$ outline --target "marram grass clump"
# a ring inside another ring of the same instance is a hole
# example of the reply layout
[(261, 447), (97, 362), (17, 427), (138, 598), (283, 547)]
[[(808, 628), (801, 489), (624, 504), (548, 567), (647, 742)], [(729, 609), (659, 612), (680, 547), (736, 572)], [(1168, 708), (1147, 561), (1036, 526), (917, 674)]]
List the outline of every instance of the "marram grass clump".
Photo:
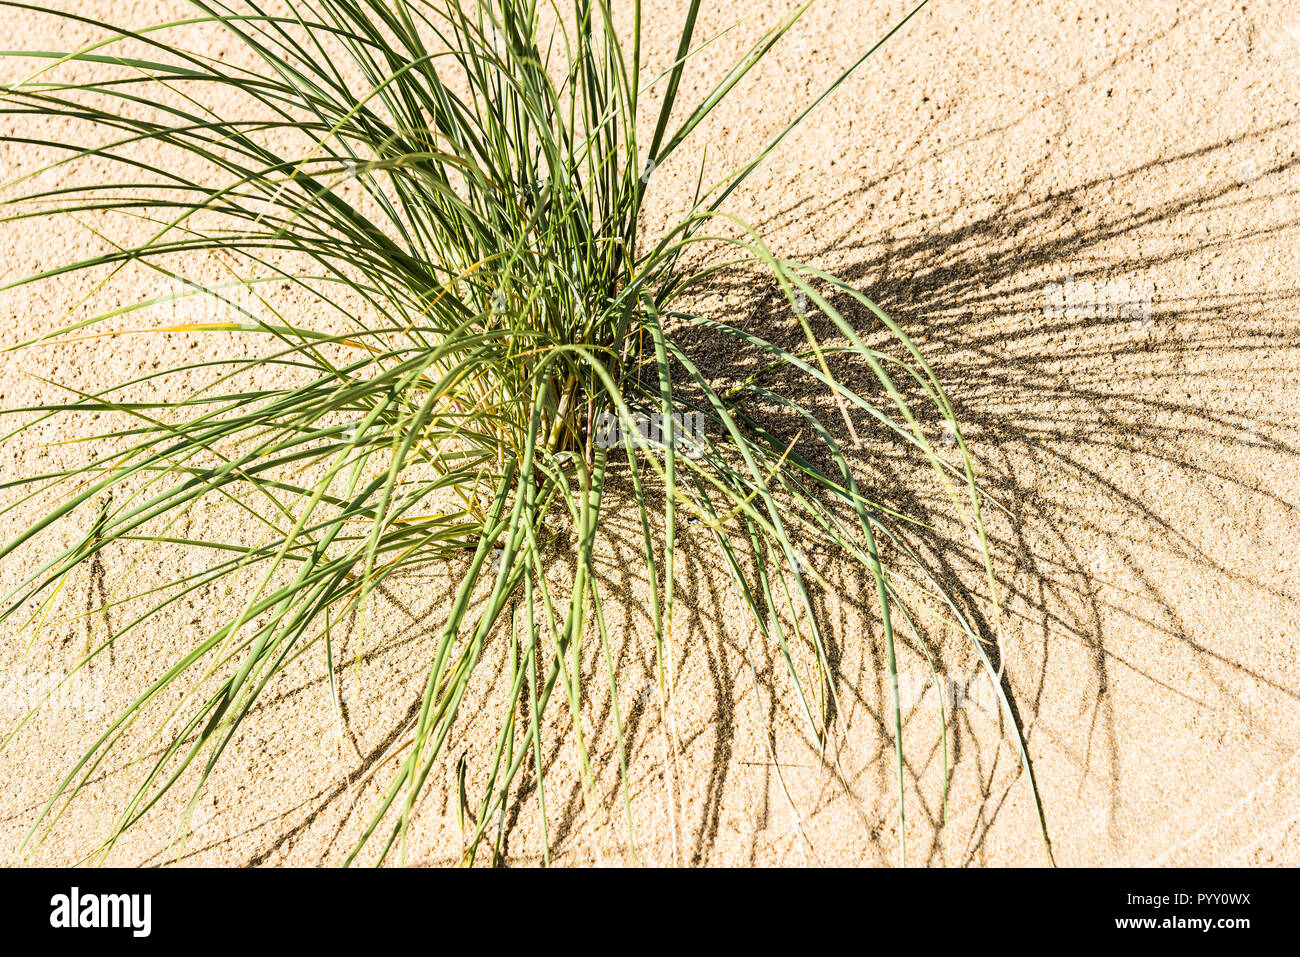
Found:
[[(30, 178), (8, 185), (6, 219), (121, 216), (148, 227), (143, 241), (109, 242), (109, 251), (9, 283), (10, 290), (80, 271), (148, 270), (161, 284), (129, 305), (73, 323), (38, 340), (82, 337), (128, 313), (205, 297), (220, 300), (223, 315), (161, 328), (253, 339), (253, 357), (206, 358), (26, 412), (7, 442), (49, 417), (109, 413), (133, 424), (95, 437), (106, 450), (73, 469), (5, 480), (9, 511), (36, 497), (50, 506), (0, 552), (36, 555), (35, 570), (4, 596), (0, 616), (34, 630), (51, 617), (64, 581), (110, 546), (199, 550), (206, 558), (166, 587), (111, 599), (132, 613), (85, 651), (82, 668), (170, 607), (235, 582), (233, 607), (177, 661), (159, 661), (149, 688), (112, 720), (48, 798), (18, 851), (34, 849), (151, 707), (182, 682), (206, 678), (152, 733), (153, 749), (134, 756), (131, 796), (90, 857), (98, 860), (175, 785), (190, 789), (187, 815), (265, 688), (293, 662), (314, 654), (335, 696), (336, 629), (405, 571), (435, 563), (464, 570), (438, 634), (410, 740), (348, 858), (404, 859), (415, 806), (435, 767), (457, 760), (447, 742), (488, 643), (511, 640), (513, 666), (486, 788), (471, 800), (464, 859), (499, 843), (502, 812), (528, 756), (541, 768), (541, 730), (552, 710), (568, 711), (585, 789), (591, 772), (582, 732), (584, 635), (608, 642), (601, 583), (592, 565), (607, 489), (622, 482), (639, 512), (662, 707), (672, 707), (664, 665), (672, 625), (679, 530), (688, 521), (707, 531), (753, 618), (755, 639), (779, 649), (811, 740), (825, 744), (835, 687), (801, 549), (809, 542), (857, 566), (872, 596), (892, 676), (898, 623), (917, 629), (916, 581), (993, 672), (974, 626), (910, 544), (913, 519), (876, 503), (854, 474), (855, 420), (884, 430), (926, 468), (978, 542), (990, 589), (995, 584), (973, 466), (940, 383), (906, 334), (865, 295), (825, 273), (774, 257), (758, 236), (723, 212), (726, 199), (806, 115), (875, 51), (873, 46), (751, 162), (710, 184), (701, 177), (691, 202), (659, 236), (645, 237), (641, 218), (652, 175), (807, 9), (774, 26), (693, 108), (679, 103), (679, 84), (694, 52), (700, 0), (688, 4), (675, 59), (660, 75), (643, 75), (641, 4), (613, 13), (611, 0), (579, 0), (562, 9), (519, 0), (287, 0), (273, 9), (194, 0), (191, 18), (133, 29), (60, 15), (101, 29), (99, 40), (72, 51), (7, 51), (30, 68), (2, 91), (4, 114), (69, 121), (77, 142), (6, 138), (22, 146), (58, 149), (60, 167), (108, 163), (112, 179), (36, 188)], [(803, 345), (785, 349), (754, 330), (689, 308), (720, 276), (740, 270), (769, 277), (796, 315)], [(690, 357), (691, 333), (720, 335), (760, 359), (750, 377), (724, 388)], [(253, 543), (177, 521), (209, 501), (246, 509), (268, 533)], [(180, 30), (221, 31), (240, 55), (219, 57), (176, 44)], [(206, 379), (192, 394), (143, 401), (138, 390), (177, 372)], [(542, 572), (557, 534), (577, 553), (563, 590)], [(230, 265), (230, 283), (192, 284), (183, 265), (209, 255)], [(303, 322), (271, 308), (275, 284), (316, 303)], [(901, 835), (903, 796), (902, 720), (895, 681), (893, 723)], [(940, 456), (921, 424), (949, 422), (956, 454)], [(47, 544), (64, 518), (87, 530), (70, 548)], [(618, 670), (604, 667), (621, 755)], [(620, 759), (628, 848), (635, 849), (626, 762)], [(873, 385), (855, 390), (831, 370), (851, 367)], [(753, 410), (775, 408), (793, 428), (775, 427)], [(535, 788), (545, 837), (547, 779)], [(812, 677), (791, 658), (810, 648)], [(1024, 743), (1014, 740), (1033, 788)]]

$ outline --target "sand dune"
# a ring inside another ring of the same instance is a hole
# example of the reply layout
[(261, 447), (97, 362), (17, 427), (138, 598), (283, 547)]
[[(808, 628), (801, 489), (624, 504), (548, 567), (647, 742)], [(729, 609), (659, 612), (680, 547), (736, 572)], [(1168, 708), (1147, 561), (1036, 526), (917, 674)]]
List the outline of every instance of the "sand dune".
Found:
[[(1003, 602), (996, 626), (998, 651), (1032, 755), (1057, 863), (1072, 865), (1300, 865), (1300, 287), (1300, 10), (1286, 0), (1240, 4), (935, 0), (734, 195), (730, 209), (762, 231), (777, 252), (838, 273), (880, 302), (918, 342), (955, 400), (997, 511), (991, 522)], [(599, 571), (620, 603), (609, 612), (627, 712), (637, 860), (664, 865), (893, 864), (899, 841), (886, 673), (863, 582), (828, 569), (822, 608), (834, 642), (841, 700), (832, 765), (823, 764), (800, 730), (774, 649), (754, 647), (738, 597), (720, 565), (685, 532), (679, 566), (684, 607), (675, 624), (675, 726), (662, 725), (648, 662), (647, 589), (633, 516), (604, 530)], [(180, 796), (158, 806), (113, 849), (114, 863), (337, 864), (348, 850), (408, 735), (434, 625), (455, 581), (451, 570), (400, 583), (341, 652), (342, 739), (319, 659), (305, 657), (277, 682), (218, 771), (182, 848), (173, 843)], [(941, 661), (951, 702), (947, 809), (937, 720), (920, 650), (905, 648), (908, 841), (912, 863), (1021, 866), (1044, 861), (1031, 799), (1005, 724), (981, 692), (973, 657), (954, 640)], [(215, 621), (215, 601), (195, 597), (94, 665), (0, 753), (0, 845), (15, 846), (56, 783), (116, 710)], [(719, 171), (745, 160), (909, 6), (907, 1), (818, 0), (801, 25), (697, 133)], [(4, 731), (111, 621), (96, 611), (124, 580), (165, 583), (189, 558), (158, 550), (133, 566), (118, 552), (64, 584), (65, 614), (33, 643), (8, 622), (0, 636)], [(245, 348), (188, 333), (149, 333), (0, 353), (0, 407), (11, 408), (65, 396), (38, 376), (86, 388), (209, 351)], [(595, 695), (589, 720), (605, 815), (586, 812), (568, 749), (554, 749), (551, 854), (556, 863), (628, 862), (607, 704)], [(125, 750), (105, 763), (32, 860), (64, 864), (87, 852), (121, 810), (133, 773)], [(101, 290), (81, 274), (31, 292), (2, 292), (4, 347), (57, 327), (88, 294), (105, 309), (143, 279), (125, 274)], [(48, 267), (102, 243), (86, 226), (64, 221), (0, 225), (0, 282)], [(749, 17), (692, 64), (686, 100), (791, 4), (729, 0), (709, 6), (700, 36)], [(461, 856), (451, 768), (440, 768), (420, 810), (410, 861), (451, 864)], [(4, 478), (79, 461), (69, 419), (2, 443)], [(63, 49), (93, 34), (21, 11), (0, 11), (7, 48)], [(512, 810), (503, 854), (512, 864), (538, 862), (542, 846), (534, 797), (524, 794)], [(686, 158), (660, 170), (646, 229), (651, 232), (689, 197), (697, 171)], [(76, 9), (132, 25), (182, 10), (181, 3), (92, 1)], [(671, 56), (682, 3), (654, 2), (647, 57)], [(471, 717), (457, 732), (472, 781), (481, 780), (491, 744)], [(712, 306), (780, 323), (757, 289), (724, 290)], [(4, 143), (1, 180), (40, 166), (41, 154)], [(25, 553), (0, 569), (5, 590), (29, 572), (37, 556)], [(54, 134), (37, 120), (4, 116), (6, 133)], [(5, 541), (36, 514), (25, 505), (2, 516)], [(968, 542), (950, 543), (957, 577)], [(25, 64), (0, 60), (7, 81)], [(284, 308), (311, 309), (286, 293)]]

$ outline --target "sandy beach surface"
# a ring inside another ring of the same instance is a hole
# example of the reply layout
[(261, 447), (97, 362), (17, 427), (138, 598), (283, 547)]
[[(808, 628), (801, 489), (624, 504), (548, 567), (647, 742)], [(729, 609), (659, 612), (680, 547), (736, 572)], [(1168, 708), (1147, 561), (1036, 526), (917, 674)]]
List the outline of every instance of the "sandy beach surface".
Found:
[[(730, 210), (759, 230), (777, 253), (832, 271), (873, 296), (916, 340), (953, 397), (991, 497), (1004, 507), (990, 520), (1002, 601), (996, 642), (1032, 757), (1056, 862), (1066, 865), (1300, 865), (1300, 169), (1300, 9), (1293, 2), (934, 0), (733, 195)], [(636, 516), (612, 509), (599, 548), (627, 736), (635, 855), (628, 843), (600, 649), (590, 648), (592, 699), (583, 720), (596, 762), (595, 800), (585, 798), (560, 714), (545, 774), (550, 858), (560, 864), (768, 865), (896, 863), (900, 838), (887, 673), (866, 581), (829, 569), (819, 600), (835, 651), (840, 703), (829, 761), (821, 761), (800, 726), (777, 650), (760, 646), (722, 563), (685, 529), (678, 559), (681, 604), (672, 635), (675, 699), (669, 723), (658, 704)], [(306, 654), (273, 683), (204, 792), (186, 837), (176, 833), (188, 789), (160, 801), (111, 851), (111, 864), (340, 864), (389, 780), (409, 734), (454, 576), (433, 574), (396, 583), (337, 651), (343, 715), (336, 715), (321, 654)], [(931, 668), (917, 647), (903, 648), (908, 863), (957, 866), (1037, 865), (1045, 860), (1030, 792), (1004, 718), (981, 689), (974, 657), (954, 639), (940, 649), (950, 706), (946, 737), (924, 685)], [(212, 593), (181, 601), (74, 679), (0, 752), (0, 848), (16, 846), (61, 778), (122, 707), (219, 622), (230, 597)], [(718, 171), (741, 164), (910, 7), (908, 0), (822, 0), (694, 135)], [(122, 588), (164, 584), (203, 558), (160, 548), (115, 552), (64, 582), (58, 611), (37, 638), (8, 621), (0, 629), (3, 733), (116, 622), (98, 609)], [(67, 400), (48, 380), (85, 390), (207, 355), (239, 354), (251, 345), (188, 333), (146, 333), (0, 353), (0, 408)], [(493, 690), (489, 683), (472, 703), (415, 816), (409, 863), (457, 863), (463, 834), (452, 796), (462, 754), (471, 794), (490, 769)], [(108, 758), (27, 863), (68, 863), (83, 858), (123, 811), (156, 726), (143, 721)], [(0, 295), (2, 347), (60, 327), (89, 301), (102, 311), (139, 295), (129, 272), (100, 287), (91, 273)], [(65, 219), (0, 225), (0, 284), (106, 247), (96, 222)], [(689, 103), (793, 3), (706, 2), (699, 37), (742, 22), (693, 61), (682, 90)], [(59, 418), (0, 444), (4, 480), (82, 461), (94, 448), (68, 441), (106, 424)], [(96, 35), (93, 29), (6, 7), (0, 14), (4, 48), (64, 50)], [(503, 859), (514, 865), (540, 862), (543, 844), (534, 777), (526, 779), (504, 822)], [(651, 233), (690, 200), (699, 154), (658, 170), (645, 227)], [(53, 6), (134, 26), (185, 13), (182, 3), (55, 0)], [(685, 3), (651, 0), (647, 59), (671, 58)], [(49, 155), (1, 143), (0, 181), (40, 168)], [(13, 586), (43, 558), (27, 550), (0, 566), (0, 591)], [(3, 116), (6, 134), (59, 137), (48, 120)], [(36, 504), (18, 504), (0, 519), (3, 541), (37, 518)], [(720, 294), (714, 309), (759, 311), (761, 290)], [(212, 50), (230, 42), (199, 26), (190, 42)], [(485, 672), (506, 674), (505, 650), (490, 649)], [(4, 58), (0, 78), (11, 82), (31, 65)], [(302, 314), (313, 307), (287, 291), (278, 306)], [(182, 700), (179, 689), (162, 697), (158, 719)], [(86, 529), (68, 525), (50, 540), (75, 541)], [(194, 514), (185, 521), (241, 521), (237, 516)], [(125, 315), (117, 329), (150, 325)]]

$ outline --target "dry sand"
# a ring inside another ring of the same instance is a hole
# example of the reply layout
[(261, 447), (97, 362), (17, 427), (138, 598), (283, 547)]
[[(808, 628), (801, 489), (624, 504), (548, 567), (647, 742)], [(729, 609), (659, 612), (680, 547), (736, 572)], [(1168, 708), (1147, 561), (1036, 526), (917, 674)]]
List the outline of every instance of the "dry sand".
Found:
[[(778, 253), (824, 266), (867, 290), (917, 339), (957, 402), (991, 492), (1009, 511), (994, 523), (999, 574), (1009, 595), (998, 642), (1033, 757), (1057, 862), (1070, 865), (1300, 864), (1300, 548), (1300, 360), (1297, 225), (1300, 220), (1300, 13), (1291, 2), (934, 2), (734, 196), (732, 210), (762, 230)], [(840, 670), (839, 781), (820, 767), (793, 719), (778, 657), (756, 648), (761, 692), (756, 698), (745, 663), (751, 640), (737, 595), (712, 557), (683, 548), (684, 609), (673, 637), (678, 697), (675, 745), (667, 755), (649, 675), (646, 587), (632, 527), (612, 518), (602, 556), (628, 719), (635, 833), (641, 862), (717, 865), (893, 863), (899, 840), (884, 666), (864, 605), (865, 582), (846, 580), (822, 596)], [(186, 864), (337, 864), (352, 842), (407, 733), (448, 580), (406, 582), (340, 653), (345, 722), (340, 742), (319, 654), (301, 661), (276, 683), (206, 793), (180, 857)], [(936, 714), (925, 706), (908, 713), (908, 842), (913, 863), (1016, 866), (1043, 862), (1031, 801), (1006, 729), (976, 695), (954, 714), (946, 827)], [(0, 754), (0, 846), (14, 846), (54, 783), (161, 660), (172, 660), (212, 626), (218, 599), (205, 595), (126, 641)], [(719, 169), (747, 159), (814, 93), (908, 7), (908, 1), (820, 0), (796, 30), (697, 134)], [(196, 559), (153, 552), (129, 570), (120, 554), (66, 585), (67, 614), (92, 613), (46, 632), (33, 647), (9, 625), (0, 637), (6, 730), (33, 689), (65, 671), (102, 620), (93, 613), (129, 572), (135, 582), (166, 581)], [(85, 389), (232, 344), (158, 334), (0, 355), (0, 405), (7, 409), (59, 395), (29, 372)], [(561, 863), (626, 862), (608, 716), (595, 701), (588, 730), (603, 761), (600, 813), (586, 814), (566, 747), (548, 770), (552, 858)], [(109, 759), (33, 860), (74, 861), (120, 812), (133, 771), (127, 750)], [(7, 280), (97, 248), (93, 234), (66, 222), (3, 227), (0, 270)], [(789, 4), (712, 3), (699, 34), (751, 17), (697, 61), (684, 90), (688, 100)], [(22, 299), (5, 298), (4, 346), (56, 327), (93, 284), (81, 275)], [(455, 862), (461, 839), (443, 767), (417, 817), (410, 861)], [(1068, 279), (1150, 294), (1150, 316), (1094, 316), (1050, 308)], [(71, 436), (67, 423), (4, 442), (0, 457), (4, 477), (77, 461), (87, 449), (39, 444)], [(163, 803), (114, 849), (121, 865), (167, 861), (178, 803)], [(0, 17), (5, 48), (66, 48), (89, 34), (8, 9)], [(542, 849), (534, 797), (528, 793), (511, 812), (506, 859), (534, 863)], [(75, 7), (134, 26), (181, 5), (94, 1)], [(656, 183), (655, 209), (676, 210), (694, 183), (690, 163), (667, 165)], [(481, 779), (490, 744), (474, 712), (450, 754), (466, 754), (471, 782)], [(670, 52), (682, 3), (652, 3), (651, 57)], [(970, 657), (954, 645), (942, 666), (961, 682), (974, 674)], [(7, 146), (0, 161), (21, 173), (40, 159)], [(6, 540), (35, 513), (17, 508), (0, 529)], [(4, 588), (26, 573), (30, 556), (0, 569)], [(925, 661), (912, 649), (900, 661), (903, 675), (920, 676)], [(98, 291), (100, 309), (123, 291)]]

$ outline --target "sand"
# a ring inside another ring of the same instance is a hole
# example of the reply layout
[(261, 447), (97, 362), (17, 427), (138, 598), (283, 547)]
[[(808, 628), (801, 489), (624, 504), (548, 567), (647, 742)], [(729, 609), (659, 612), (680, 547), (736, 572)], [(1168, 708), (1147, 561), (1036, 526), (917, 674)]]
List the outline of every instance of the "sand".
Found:
[[(1034, 763), (1056, 861), (1066, 865), (1300, 865), (1300, 511), (1300, 376), (1299, 253), (1300, 13), (1289, 3), (934, 1), (734, 195), (731, 210), (760, 229), (777, 252), (833, 271), (874, 296), (917, 340), (956, 401), (990, 492), (1006, 509), (992, 522), (1004, 607), (997, 640)], [(636, 861), (688, 865), (895, 864), (900, 840), (883, 660), (860, 580), (834, 578), (821, 599), (836, 649), (842, 705), (834, 750), (842, 777), (822, 766), (795, 721), (779, 658), (755, 640), (719, 562), (687, 533), (678, 570), (685, 590), (673, 640), (677, 695), (672, 736), (661, 723), (651, 676), (645, 581), (632, 523), (612, 517), (601, 552), (629, 735)], [(184, 844), (174, 843), (178, 799), (163, 802), (113, 848), (116, 864), (339, 864), (404, 744), (449, 576), (395, 586), (364, 632), (351, 632), (337, 673), (346, 709), (340, 738), (319, 654), (303, 659), (276, 682), (206, 791)], [(907, 832), (910, 864), (998, 866), (1043, 863), (1032, 802), (1005, 724), (973, 685), (951, 716), (947, 809), (935, 709), (924, 703), (907, 711)], [(0, 753), (0, 847), (13, 848), (62, 774), (161, 661), (175, 658), (218, 620), (212, 596), (181, 605), (105, 657)], [(718, 170), (745, 160), (909, 6), (907, 1), (823, 0), (697, 133)], [(34, 641), (6, 622), (0, 640), (6, 732), (26, 701), (73, 665), (87, 638), (111, 624), (94, 612), (122, 581), (164, 583), (196, 559), (157, 551), (130, 568), (120, 553), (66, 583), (64, 618)], [(34, 375), (86, 388), (232, 345), (182, 334), (151, 334), (0, 354), (0, 407), (13, 408), (61, 395)], [(596, 694), (587, 721), (600, 767), (599, 809), (585, 811), (569, 749), (558, 747), (547, 770), (551, 860), (562, 864), (629, 863), (607, 711)], [(66, 864), (87, 853), (122, 808), (136, 769), (117, 751), (29, 861)], [(3, 225), (4, 281), (96, 249), (96, 237), (72, 222)], [(89, 274), (6, 299), (1, 346), (59, 327), (67, 310), (92, 292), (103, 309), (126, 287), (95, 291)], [(789, 4), (711, 3), (699, 35), (749, 17), (698, 59), (683, 88), (688, 101)], [(417, 815), (408, 861), (454, 864), (461, 854), (450, 767), (439, 767)], [(56, 442), (104, 427), (70, 420), (4, 441), (0, 456), (4, 478), (78, 462), (90, 449)], [(91, 34), (10, 8), (0, 13), (4, 47), (61, 49)], [(509, 864), (536, 864), (542, 847), (534, 794), (513, 804), (502, 854)], [(688, 197), (696, 170), (687, 160), (659, 170), (648, 230)], [(184, 8), (180, 4), (89, 2), (75, 8), (135, 25)], [(492, 741), (471, 716), (451, 752), (481, 781)], [(669, 55), (683, 4), (654, 2), (648, 56)], [(975, 672), (970, 654), (953, 644), (941, 666), (962, 688)], [(0, 162), (20, 172), (39, 165), (39, 156), (6, 143)], [(2, 516), (6, 540), (36, 514), (22, 506)], [(925, 659), (909, 648), (899, 662), (904, 678), (920, 680)], [(0, 567), (5, 589), (31, 569), (29, 555)], [(50, 126), (5, 116), (6, 133)], [(752, 653), (760, 681), (756, 694), (745, 659)]]

